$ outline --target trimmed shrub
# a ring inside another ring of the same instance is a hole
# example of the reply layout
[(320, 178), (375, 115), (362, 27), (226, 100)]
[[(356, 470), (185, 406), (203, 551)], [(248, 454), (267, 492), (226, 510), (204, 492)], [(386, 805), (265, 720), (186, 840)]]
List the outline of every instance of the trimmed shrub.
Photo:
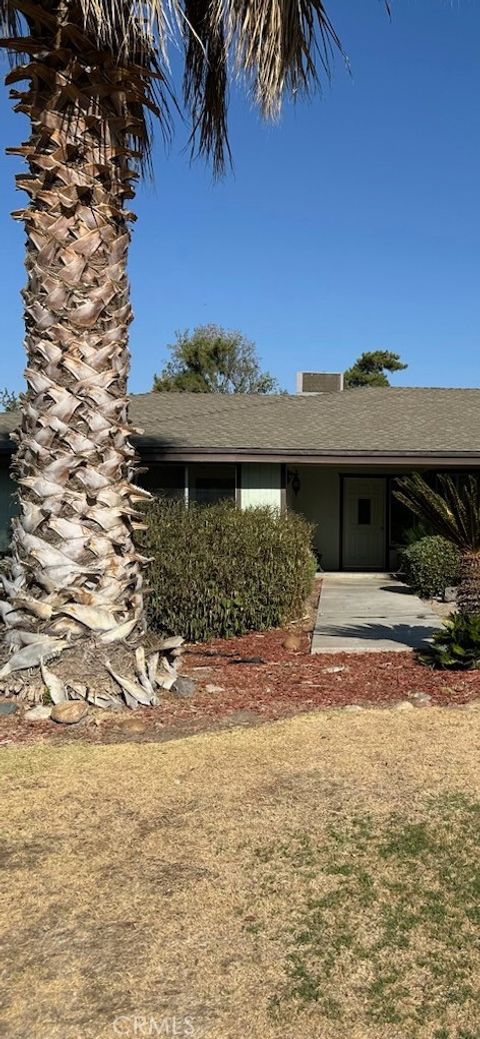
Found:
[(148, 532), (142, 538), (142, 550), (153, 559), (148, 574), (150, 592), (147, 598), (148, 623), (153, 630), (169, 634), (182, 634), (190, 641), (200, 641), (215, 637), (227, 637), (278, 626), (299, 615), (312, 588), (315, 566), (311, 545), (313, 529), (301, 516), (266, 508), (254, 508), (242, 511), (228, 501), (208, 506), (191, 505), (187, 510), (182, 503), (157, 500), (147, 507)]
[(423, 538), (401, 552), (400, 563), (401, 573), (405, 580), (414, 591), (423, 598), (444, 597), (446, 587), (458, 585), (459, 575), (460, 553), (454, 545), (442, 536), (435, 535)]

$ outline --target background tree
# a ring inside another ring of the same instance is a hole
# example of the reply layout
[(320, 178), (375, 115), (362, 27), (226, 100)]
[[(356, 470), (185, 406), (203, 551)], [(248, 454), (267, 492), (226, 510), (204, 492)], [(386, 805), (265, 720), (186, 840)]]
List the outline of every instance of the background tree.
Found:
[(390, 382), (386, 373), (390, 373), (407, 369), (408, 365), (402, 362), (398, 354), (385, 350), (378, 350), (363, 353), (345, 373), (344, 378), (345, 387), (378, 386), (389, 386)]
[(17, 411), (20, 407), (20, 399), (18, 395), (11, 391), (5, 388), (6, 389), (0, 391), (0, 410), (6, 412)]
[(97, 640), (108, 643), (126, 638), (143, 620), (143, 561), (135, 542), (135, 529), (141, 521), (136, 508), (146, 493), (134, 487), (135, 463), (128, 422), (127, 378), (129, 369), (128, 330), (132, 318), (127, 273), (127, 256), (132, 216), (128, 209), (138, 174), (148, 166), (151, 146), (150, 117), (156, 117), (167, 134), (170, 127), (167, 51), (174, 36), (184, 48), (184, 100), (191, 114), (193, 150), (212, 158), (214, 169), (221, 172), (229, 155), (227, 132), (228, 69), (244, 72), (255, 100), (264, 116), (277, 116), (285, 93), (297, 97), (317, 85), (319, 66), (328, 71), (330, 50), (339, 43), (321, 0), (148, 0), (141, 4), (135, 0), (0, 0), (0, 38), (15, 63), (7, 77), (17, 109), (31, 121), (28, 141), (10, 151), (26, 162), (27, 171), (16, 179), (29, 201), (15, 215), (25, 227), (27, 284), (24, 290), (27, 369), (14, 471), (19, 485), (20, 512), (14, 523), (10, 574), (1, 576), (5, 597), (0, 607), (11, 647), (24, 645), (30, 662), (63, 649), (66, 638), (76, 640), (93, 631)]
[(172, 356), (159, 375), (154, 377), (154, 389), (161, 392), (174, 391), (266, 394), (279, 391), (277, 380), (267, 372), (262, 372), (257, 355), (255, 344), (238, 331), (230, 331), (213, 324), (196, 327), (191, 334), (188, 330), (176, 333), (176, 342), (168, 347)]

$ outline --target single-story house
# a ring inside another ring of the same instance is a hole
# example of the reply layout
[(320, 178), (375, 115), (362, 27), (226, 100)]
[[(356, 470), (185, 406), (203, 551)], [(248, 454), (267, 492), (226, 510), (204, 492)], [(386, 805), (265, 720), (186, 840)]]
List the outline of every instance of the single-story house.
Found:
[[(480, 471), (480, 389), (416, 388), (344, 388), (342, 375), (299, 372), (296, 395), (244, 395), (157, 393), (134, 395), (131, 402), (132, 423), (145, 431), (135, 442), (143, 465), (147, 467), (141, 481), (153, 491), (188, 501), (207, 502), (230, 497), (242, 508), (262, 504), (299, 511), (315, 525), (315, 547), (324, 570), (381, 570), (395, 567), (397, 548), (413, 519), (392, 495), (396, 476), (412, 471), (451, 472)], [(13, 445), (9, 437), (19, 418), (15, 413), (0, 414), (0, 550), (7, 548), (9, 519), (15, 506), (7, 468)]]

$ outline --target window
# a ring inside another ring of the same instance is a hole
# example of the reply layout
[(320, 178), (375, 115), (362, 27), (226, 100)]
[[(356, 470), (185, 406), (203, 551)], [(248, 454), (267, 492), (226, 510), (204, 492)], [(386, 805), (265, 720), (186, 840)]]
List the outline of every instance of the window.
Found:
[(236, 485), (235, 464), (214, 464), (189, 465), (189, 501), (201, 504), (211, 504), (218, 501), (227, 500), (235, 501)]
[(185, 493), (185, 466), (172, 464), (157, 464), (153, 463), (143, 475), (142, 480), (142, 485), (156, 496), (166, 498), (172, 500), (180, 500), (184, 499)]
[(371, 498), (359, 498), (358, 502), (357, 521), (358, 525), (371, 525)]

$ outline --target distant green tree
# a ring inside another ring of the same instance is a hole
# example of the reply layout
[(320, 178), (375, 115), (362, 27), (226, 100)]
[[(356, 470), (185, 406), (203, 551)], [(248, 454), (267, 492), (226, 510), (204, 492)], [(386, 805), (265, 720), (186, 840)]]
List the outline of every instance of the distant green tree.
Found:
[(378, 350), (363, 353), (345, 373), (344, 378), (344, 387), (379, 386), (390, 386), (389, 380), (386, 373), (390, 373), (407, 369), (408, 365), (402, 362), (398, 354), (385, 350)]
[(262, 372), (257, 355), (255, 344), (238, 331), (230, 331), (213, 324), (196, 327), (191, 334), (188, 330), (176, 333), (176, 342), (168, 347), (172, 356), (159, 375), (154, 376), (154, 390), (163, 392), (174, 391), (264, 394), (279, 392), (277, 380), (267, 372)]
[(5, 388), (4, 390), (0, 390), (0, 411), (9, 412), (19, 409), (20, 405), (20, 401), (19, 396)]

